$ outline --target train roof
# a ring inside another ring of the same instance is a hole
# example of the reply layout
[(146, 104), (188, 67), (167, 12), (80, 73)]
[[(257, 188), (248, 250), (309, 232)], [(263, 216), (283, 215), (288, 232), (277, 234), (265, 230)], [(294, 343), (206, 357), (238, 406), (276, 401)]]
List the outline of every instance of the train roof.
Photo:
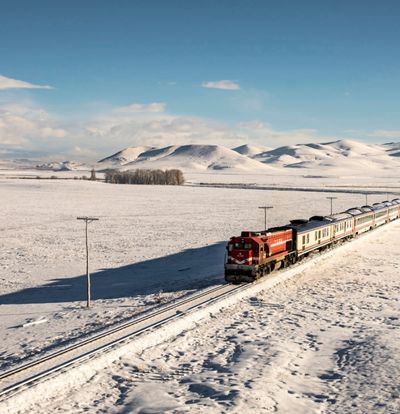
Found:
[(263, 237), (271, 235), (273, 233), (283, 232), (288, 231), (292, 231), (292, 229), (286, 226), (282, 226), (278, 227), (273, 227), (266, 230), (258, 231), (252, 231), (246, 230), (241, 232), (240, 236), (232, 236), (235, 238), (244, 238), (259, 237)]
[(385, 203), (374, 203), (373, 206), (374, 211), (383, 210), (383, 209), (387, 209), (387, 207)]
[(329, 222), (333, 221), (331, 217), (327, 216), (321, 216), (315, 215), (317, 216), (313, 216), (309, 218), (309, 221), (329, 221)]
[(268, 228), (266, 232), (268, 233), (266, 234), (270, 233), (283, 232), (288, 230), (292, 230), (289, 226), (285, 225), (286, 226), (279, 226)]
[(342, 213), (336, 213), (329, 216), (328, 217), (332, 219), (332, 221), (336, 222), (352, 218), (353, 217), (350, 213), (344, 212), (340, 212)]
[(365, 206), (361, 206), (360, 210), (364, 212), (371, 212), (373, 211), (373, 207), (369, 205), (363, 205)]
[(363, 210), (363, 207), (359, 208), (355, 207), (357, 208), (353, 208), (346, 210), (346, 213), (348, 213), (352, 215), (353, 216), (365, 215), (373, 211), (371, 207), (371, 210)]
[(291, 228), (297, 232), (297, 233), (301, 233), (328, 226), (331, 222), (328, 220), (291, 220), (291, 222), (287, 227)]

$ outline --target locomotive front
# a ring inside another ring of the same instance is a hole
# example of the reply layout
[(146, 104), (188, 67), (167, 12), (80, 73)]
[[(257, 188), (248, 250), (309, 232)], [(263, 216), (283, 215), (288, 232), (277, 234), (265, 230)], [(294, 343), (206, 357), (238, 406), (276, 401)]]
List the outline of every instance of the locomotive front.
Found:
[(261, 232), (242, 232), (241, 236), (237, 237), (232, 237), (229, 241), (227, 247), (227, 255), (225, 265), (225, 281), (236, 283), (245, 282), (251, 282), (268, 273), (286, 264), (293, 253), (293, 233), (292, 229), (284, 228), (279, 228)]

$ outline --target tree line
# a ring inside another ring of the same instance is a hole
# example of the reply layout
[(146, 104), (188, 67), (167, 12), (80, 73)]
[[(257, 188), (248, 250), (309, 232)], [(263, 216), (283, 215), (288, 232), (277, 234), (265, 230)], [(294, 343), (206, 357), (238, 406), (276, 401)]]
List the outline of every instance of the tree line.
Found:
[(177, 169), (165, 170), (156, 170), (136, 169), (138, 170), (118, 171), (109, 171), (105, 173), (105, 183), (122, 184), (135, 184), (158, 185), (183, 185), (185, 180), (182, 171)]

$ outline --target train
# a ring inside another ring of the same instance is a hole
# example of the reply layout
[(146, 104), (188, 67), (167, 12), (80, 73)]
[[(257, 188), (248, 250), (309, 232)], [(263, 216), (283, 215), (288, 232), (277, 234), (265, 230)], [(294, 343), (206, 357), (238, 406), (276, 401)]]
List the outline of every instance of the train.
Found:
[(232, 283), (252, 282), (276, 270), (290, 266), (313, 252), (322, 250), (355, 237), (361, 234), (400, 218), (400, 197), (391, 201), (387, 201), (351, 208), (346, 211), (325, 216), (313, 216), (308, 219), (299, 219), (291, 220), (289, 224), (260, 231), (242, 231), (240, 236), (231, 237), (226, 246), (227, 252), (224, 265), (225, 281)]

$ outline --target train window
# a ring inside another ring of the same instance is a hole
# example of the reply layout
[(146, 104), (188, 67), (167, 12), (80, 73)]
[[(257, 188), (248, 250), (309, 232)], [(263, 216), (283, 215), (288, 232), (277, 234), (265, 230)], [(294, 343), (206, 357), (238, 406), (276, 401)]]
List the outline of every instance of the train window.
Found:
[(302, 244), (305, 244), (305, 235), (303, 235), (302, 238)]
[(249, 243), (235, 243), (234, 246), (235, 249), (242, 250), (250, 250), (252, 249), (252, 245)]
[(318, 234), (318, 238), (321, 238), (321, 231), (319, 231)]
[(310, 234), (307, 234), (307, 243), (309, 243), (310, 239)]

